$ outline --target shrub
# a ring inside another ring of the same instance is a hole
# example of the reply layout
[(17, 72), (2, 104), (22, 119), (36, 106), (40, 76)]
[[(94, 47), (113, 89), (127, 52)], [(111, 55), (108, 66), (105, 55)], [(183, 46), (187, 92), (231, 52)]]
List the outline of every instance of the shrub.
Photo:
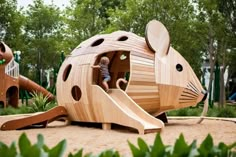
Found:
[(236, 110), (235, 112), (236, 108), (235, 107), (229, 106), (228, 107), (218, 108), (218, 112), (216, 116), (217, 117), (236, 117)]
[[(129, 146), (131, 150), (133, 157), (186, 157), (184, 156), (193, 157), (234, 157), (236, 156), (236, 152), (232, 151), (236, 146), (236, 142), (231, 145), (227, 145), (221, 142), (216, 146), (213, 145), (213, 140), (211, 136), (212, 135), (208, 135), (198, 148), (196, 142), (198, 141), (194, 140), (189, 146), (186, 142), (183, 135), (181, 134), (173, 146), (163, 144), (160, 134), (157, 134), (153, 145), (149, 147), (142, 138), (138, 138), (138, 147), (137, 147), (128, 141)], [(24, 132), (20, 137), (18, 141), (18, 145), (19, 149), (17, 149), (15, 141), (9, 146), (1, 142), (0, 143), (0, 156), (15, 157), (19, 157), (17, 156), (24, 157), (32, 156), (62, 157), (66, 148), (66, 140), (63, 140), (56, 145), (52, 148), (47, 147), (44, 143), (44, 138), (40, 133), (37, 138), (37, 143), (32, 145)], [(121, 157), (120, 156), (119, 152), (110, 149), (103, 151), (98, 155), (94, 155), (90, 153), (83, 155), (83, 149), (81, 149), (74, 154), (70, 153), (67, 157)]]
[(202, 111), (201, 108), (198, 108), (190, 107), (188, 108), (181, 108), (183, 109), (174, 110), (167, 112), (167, 115), (170, 116), (200, 116)]
[(43, 94), (42, 93), (36, 94), (38, 93), (33, 93), (32, 96), (32, 104), (31, 104), (28, 106), (21, 106), (17, 108), (15, 108), (11, 106), (9, 106), (5, 108), (0, 108), (0, 115), (4, 115), (21, 114), (37, 112), (43, 112), (48, 110), (56, 106), (58, 104), (54, 101), (48, 101), (48, 97), (43, 96)]
[(168, 145), (164, 145), (161, 139), (160, 134), (157, 134), (153, 146), (149, 146), (140, 138), (138, 138), (138, 147), (135, 146), (129, 142), (129, 145), (133, 155), (133, 157), (211, 157), (234, 157), (236, 156), (236, 152), (232, 151), (236, 146), (236, 142), (231, 145), (227, 145), (222, 142), (220, 143), (216, 146), (213, 145), (213, 140), (211, 136), (212, 135), (208, 135), (198, 148), (197, 146), (197, 142), (195, 139), (189, 146), (186, 142), (183, 135), (181, 134), (173, 146)]
[[(207, 116), (212, 117), (232, 117), (232, 118), (236, 117), (236, 110), (234, 106), (226, 106), (222, 108), (217, 107), (209, 108), (207, 114)], [(200, 116), (202, 112), (202, 107), (190, 107), (188, 108), (184, 108), (176, 110), (168, 111), (167, 114), (169, 116)]]
[(48, 97), (46, 97), (41, 93), (32, 93), (32, 104), (29, 106), (32, 111), (34, 112), (38, 112), (42, 111), (40, 112), (46, 111), (50, 109), (55, 106), (56, 106), (56, 103), (54, 102), (48, 101)]

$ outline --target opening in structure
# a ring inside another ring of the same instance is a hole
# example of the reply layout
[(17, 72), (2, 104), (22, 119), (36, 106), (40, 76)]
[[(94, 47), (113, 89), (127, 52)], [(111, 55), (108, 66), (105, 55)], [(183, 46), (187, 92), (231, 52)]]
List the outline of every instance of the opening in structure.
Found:
[(18, 105), (18, 98), (19, 100), (18, 92), (18, 88), (15, 86), (13, 86), (9, 88), (6, 93), (6, 97), (7, 99), (6, 104), (11, 105), (13, 107), (17, 107)]
[(127, 36), (123, 36), (119, 38), (118, 41), (125, 41), (129, 38)]
[(63, 81), (66, 81), (70, 73), (72, 66), (70, 63), (69, 66), (68, 64), (64, 70), (63, 75)]
[[(110, 61), (108, 67), (109, 72), (111, 77), (111, 80), (108, 82), (109, 88), (116, 88), (116, 82), (119, 78), (123, 78), (128, 81), (129, 80), (130, 66), (130, 52), (126, 51), (111, 51), (113, 52), (109, 52), (101, 54), (98, 56), (94, 64), (95, 65), (99, 64), (101, 57), (106, 56), (108, 57)], [(96, 84), (102, 87), (103, 87), (102, 83), (103, 79), (101, 73), (99, 69), (94, 68), (93, 71), (93, 84)], [(120, 85), (121, 89), (125, 90), (126, 88), (126, 84), (122, 83)]]
[(102, 38), (100, 39), (99, 39), (92, 43), (94, 44), (90, 45), (93, 47), (100, 45), (102, 42), (103, 44), (104, 39)]
[(77, 86), (73, 86), (71, 90), (71, 93), (74, 100), (79, 101), (82, 95), (82, 93), (79, 87)]

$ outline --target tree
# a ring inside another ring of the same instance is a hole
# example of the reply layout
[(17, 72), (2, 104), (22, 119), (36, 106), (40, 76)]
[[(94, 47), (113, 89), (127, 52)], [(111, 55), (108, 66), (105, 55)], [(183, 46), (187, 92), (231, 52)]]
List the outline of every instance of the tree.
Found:
[(218, 0), (219, 11), (221, 12), (226, 19), (228, 24), (229, 24), (230, 28), (230, 29), (235, 37), (236, 35), (236, 4), (235, 0)]
[(59, 61), (60, 51), (58, 48), (60, 43), (62, 39), (61, 30), (63, 27), (61, 20), (60, 10), (54, 5), (45, 5), (42, 0), (34, 0), (33, 6), (31, 4), (25, 14), (27, 22), (25, 26), (25, 33), (27, 46), (22, 56), (23, 64), (29, 68), (24, 69), (30, 69), (26, 72), (30, 76), (40, 84), (42, 84), (43, 80), (43, 74), (44, 70), (57, 66), (57, 62), (51, 62), (57, 60)]
[(21, 30), (24, 23), (24, 18), (21, 12), (19, 10), (18, 12), (16, 0), (7, 0), (9, 1), (4, 0), (0, 0), (0, 11), (1, 9), (0, 16), (1, 21), (0, 26), (0, 40), (2, 40), (7, 44), (14, 50), (17, 50), (21, 48), (21, 41), (23, 37), (22, 36), (22, 32)]
[(198, 18), (201, 23), (201, 25), (199, 31), (202, 37), (202, 42), (203, 40), (206, 44), (203, 45), (205, 50), (206, 51), (204, 51), (209, 58), (210, 64), (210, 77), (209, 86), (208, 84), (209, 89), (207, 90), (211, 91), (212, 83), (212, 82), (214, 78), (214, 69), (217, 61), (220, 65), (221, 69), (220, 84), (221, 88), (220, 89), (220, 99), (219, 97), (220, 102), (220, 106), (224, 106), (223, 105), (225, 101), (225, 97), (224, 76), (225, 69), (229, 63), (228, 61), (229, 51), (230, 53), (232, 49), (233, 51), (232, 38), (232, 33), (229, 28), (229, 24), (222, 14), (219, 10), (217, 0), (198, 0), (198, 7), (199, 13)]
[(109, 18), (109, 14), (107, 12), (109, 9), (118, 7), (118, 8), (123, 6), (123, 1), (125, 0), (120, 1), (112, 0), (109, 1), (105, 0), (71, 0), (72, 4), (71, 7), (66, 9), (65, 14), (65, 20), (68, 27), (64, 33), (65, 37), (66, 37), (66, 41), (65, 46), (66, 44), (69, 48), (73, 48), (75, 47), (81, 42), (97, 34), (101, 34), (105, 30), (107, 26), (110, 22)]
[[(223, 0), (218, 0), (219, 11), (222, 13), (225, 18), (228, 25), (227, 28), (228, 26), (229, 33), (227, 33), (231, 35), (230, 39), (231, 38), (229, 42), (232, 42), (228, 45), (231, 45), (231, 48), (228, 49), (228, 57), (227, 57), (229, 69), (229, 74), (227, 82), (227, 85), (228, 91), (226, 95), (231, 94), (233, 91), (234, 93), (234, 88), (230, 87), (229, 84), (229, 79), (236, 77), (236, 63), (235, 65), (236, 53), (235, 51), (236, 47), (236, 4), (234, 0), (227, 0), (221, 1)], [(236, 86), (234, 81), (234, 85), (231, 86)]]

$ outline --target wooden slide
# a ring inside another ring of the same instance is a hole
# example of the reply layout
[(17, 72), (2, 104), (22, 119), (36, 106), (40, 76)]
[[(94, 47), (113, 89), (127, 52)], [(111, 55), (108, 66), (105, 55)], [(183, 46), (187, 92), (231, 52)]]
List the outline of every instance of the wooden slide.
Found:
[(31, 116), (23, 118), (16, 119), (8, 121), (3, 124), (2, 123), (1, 130), (14, 130), (18, 129), (40, 127), (44, 128), (47, 127), (47, 124), (59, 118), (63, 117), (67, 117), (67, 113), (66, 109), (62, 106), (59, 106), (55, 107), (46, 112)]
[[(140, 134), (143, 134), (149, 132), (154, 132), (159, 131), (164, 127), (164, 123), (161, 120), (157, 119), (149, 114), (145, 111), (132, 100), (123, 90), (117, 89), (110, 89), (109, 93), (107, 94), (106, 95), (112, 99), (113, 104), (109, 104), (112, 105), (114, 105), (120, 109), (117, 109), (121, 111), (122, 112), (116, 111), (118, 115), (119, 116), (121, 117), (125, 115), (121, 115), (124, 114), (129, 118), (122, 120), (121, 119), (113, 123), (118, 123), (118, 124), (126, 126), (137, 129)], [(117, 116), (117, 115), (113, 115), (113, 116)], [(113, 113), (112, 110), (111, 113)]]

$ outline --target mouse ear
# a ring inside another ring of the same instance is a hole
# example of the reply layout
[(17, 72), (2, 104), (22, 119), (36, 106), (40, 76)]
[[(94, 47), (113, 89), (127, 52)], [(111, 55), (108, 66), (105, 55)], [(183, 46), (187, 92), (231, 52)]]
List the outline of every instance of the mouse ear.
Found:
[(169, 34), (165, 26), (160, 22), (156, 20), (152, 20), (146, 25), (145, 38), (147, 44), (150, 49), (156, 53), (155, 56), (158, 56), (162, 57), (166, 55), (167, 55), (170, 45), (170, 39)]
[(5, 61), (5, 63), (3, 64), (5, 64), (9, 63), (12, 59), (13, 58), (13, 54), (11, 50), (4, 42), (0, 42), (0, 52), (2, 56)]
[(166, 28), (161, 22), (154, 20), (152, 20), (147, 24), (145, 34), (145, 39), (148, 46), (151, 50), (155, 52), (155, 82), (158, 84), (159, 81), (161, 76), (159, 75), (158, 74), (158, 67), (160, 60), (162, 57), (167, 55), (169, 50), (170, 45), (170, 41), (169, 34)]

